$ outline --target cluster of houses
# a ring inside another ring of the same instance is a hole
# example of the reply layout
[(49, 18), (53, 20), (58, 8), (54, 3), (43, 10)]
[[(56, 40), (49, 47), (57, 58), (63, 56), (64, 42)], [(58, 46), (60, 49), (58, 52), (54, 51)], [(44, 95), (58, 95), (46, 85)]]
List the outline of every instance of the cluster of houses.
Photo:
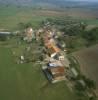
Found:
[[(75, 67), (71, 66), (71, 64), (67, 56), (66, 44), (64, 43), (60, 43), (57, 38), (63, 33), (56, 31), (56, 29), (52, 30), (51, 28), (51, 30), (46, 28), (41, 28), (37, 30), (33, 30), (32, 27), (27, 27), (29, 28), (25, 29), (23, 37), (23, 40), (28, 42), (32, 42), (33, 38), (34, 39), (39, 42), (41, 38), (41, 33), (44, 33), (42, 34), (43, 36), (43, 44), (45, 48), (45, 51), (46, 57), (43, 62), (46, 62), (42, 65), (42, 69), (45, 74), (45, 75), (47, 78), (51, 83), (55, 83), (61, 81), (73, 79), (76, 79), (79, 75), (79, 74)], [(79, 79), (77, 82), (81, 84), (84, 88), (86, 85), (86, 84), (84, 80), (83, 79)], [(12, 33), (10, 32), (0, 32), (0, 36), (8, 36)], [(21, 63), (21, 64), (25, 62), (25, 57), (22, 55), (21, 54), (19, 62), (16, 63)], [(30, 49), (30, 47), (27, 47), (27, 51), (31, 50)], [(18, 32), (14, 32), (14, 34), (20, 33)], [(12, 53), (15, 55), (15, 52)]]
[[(80, 78), (79, 77), (80, 74), (76, 68), (76, 67), (73, 66), (71, 60), (70, 62), (67, 56), (67, 52), (66, 48), (64, 44), (60, 44), (60, 41), (57, 40), (58, 34), (53, 31), (48, 30), (48, 31), (45, 32), (44, 39), (44, 44), (46, 52), (47, 55), (45, 61), (46, 59), (46, 64), (42, 66), (42, 70), (43, 70), (47, 78), (51, 83), (55, 83), (57, 82), (66, 80), (68, 82), (68, 86), (71, 88), (74, 88), (72, 87), (77, 85), (75, 84), (81, 84), (79, 85), (83, 88), (86, 88), (87, 85), (84, 79)], [(87, 92), (88, 94), (86, 95), (91, 95), (88, 97), (93, 97), (93, 94), (91, 92)], [(64, 47), (65, 47), (62, 51), (61, 46)], [(73, 57), (73, 61), (76, 63), (75, 59)]]
[(30, 27), (24, 30), (26, 31), (23, 33), (25, 33), (24, 36), (23, 40), (29, 42), (31, 42), (34, 37), (35, 39), (35, 34), (33, 29)]
[[(65, 57), (62, 52), (62, 50), (58, 47), (57, 42), (55, 39), (55, 33), (51, 31), (47, 30), (49, 31), (46, 31), (46, 33), (44, 37), (44, 44), (46, 49), (47, 55), (48, 56), (47, 59), (47, 64), (44, 66), (42, 68), (46, 75), (48, 79), (49, 80), (53, 83), (55, 83), (66, 79), (65, 71), (65, 69), (66, 71), (65, 66), (62, 62), (66, 61), (65, 60)], [(68, 67), (70, 63), (69, 62), (67, 58), (68, 65)]]
[[(43, 41), (46, 51), (46, 56), (47, 54), (46, 61), (47, 59), (47, 64), (44, 65), (46, 66), (42, 66), (42, 68), (46, 75), (49, 80), (53, 83), (67, 79), (66, 78), (66, 75), (69, 73), (68, 77), (69, 76), (76, 76), (74, 77), (78, 76), (78, 75), (77, 71), (73, 68), (70, 69), (70, 63), (66, 55), (66, 49), (62, 50), (61, 48), (62, 47), (60, 46), (65, 47), (65, 44), (62, 44), (62, 46), (59, 42), (58, 40), (57, 42), (58, 32), (59, 34), (61, 33), (55, 30), (57, 29), (51, 30), (50, 30), (46, 28), (42, 28), (37, 30), (33, 30), (32, 27), (27, 27), (29, 28), (25, 29), (23, 37), (23, 40), (28, 42), (32, 42), (33, 39), (36, 39), (38, 41), (40, 37), (40, 34), (43, 33), (44, 33), (43, 40), (45, 41)], [(23, 63), (25, 59), (23, 55), (20, 58), (21, 63)], [(2, 34), (10, 34), (10, 32), (2, 32)]]
[(31, 27), (27, 27), (29, 28), (25, 29), (24, 33), (23, 40), (28, 42), (32, 42), (33, 39), (36, 39), (38, 41), (40, 37), (40, 33), (43, 33), (45, 31), (43, 30), (45, 29), (41, 28), (37, 30), (33, 30), (33, 28)]
[(11, 32), (7, 32), (1, 31), (0, 34), (0, 40), (5, 40), (10, 38)]
[[(40, 37), (41, 33), (44, 33), (43, 38), (43, 42), (45, 47), (46, 57), (45, 59), (46, 61), (45, 65), (42, 66), (42, 68), (49, 81), (52, 81), (50, 82), (55, 83), (61, 81), (66, 80), (66, 76), (73, 77), (77, 77), (78, 75), (77, 70), (76, 72), (75, 68), (70, 68), (70, 60), (69, 62), (66, 52), (67, 54), (67, 51), (65, 45), (67, 44), (60, 44), (59, 40), (58, 42), (57, 39), (58, 35), (58, 31), (54, 30), (56, 29), (52, 30), (52, 29), (50, 30), (45, 28), (37, 29), (39, 30), (34, 30), (30, 27), (26, 29), (25, 32), (24, 40), (28, 42), (30, 42), (33, 40), (31, 39), (36, 39), (38, 41)], [(61, 47), (65, 47), (64, 48), (62, 51)], [(25, 59), (22, 56), (21, 60)], [(59, 33), (60, 35), (60, 32)]]

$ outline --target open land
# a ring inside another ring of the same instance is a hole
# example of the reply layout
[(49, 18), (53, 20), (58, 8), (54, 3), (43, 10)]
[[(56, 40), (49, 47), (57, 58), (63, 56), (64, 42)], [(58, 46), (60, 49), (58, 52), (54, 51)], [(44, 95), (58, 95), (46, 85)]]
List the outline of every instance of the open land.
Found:
[(4, 6), (0, 6), (0, 29), (4, 28), (7, 29), (14, 29), (18, 27), (18, 24), (22, 22), (23, 23), (29, 23), (27, 22), (33, 23), (31, 24), (35, 27), (38, 26), (39, 22), (41, 22), (41, 21), (46, 19), (44, 18), (52, 18), (56, 17), (65, 18), (67, 17), (68, 18), (70, 17), (76, 19), (82, 20), (86, 22), (90, 25), (98, 25), (98, 19), (97, 19), (98, 17), (97, 10), (93, 10), (93, 11), (89, 9), (74, 8), (67, 8), (63, 10), (59, 10), (53, 9), (55, 10), (51, 9), (53, 10), (45, 9), (35, 9), (31, 7), (30, 8), (28, 7), (23, 7), (7, 6), (9, 7)]

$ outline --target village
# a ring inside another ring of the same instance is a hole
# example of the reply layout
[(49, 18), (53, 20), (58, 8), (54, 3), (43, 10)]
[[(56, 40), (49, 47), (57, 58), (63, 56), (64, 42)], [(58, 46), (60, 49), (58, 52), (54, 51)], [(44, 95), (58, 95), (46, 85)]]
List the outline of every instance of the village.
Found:
[[(33, 40), (31, 39), (36, 39), (36, 41), (38, 41), (43, 40), (40, 42), (43, 42), (44, 48), (44, 50), (43, 50), (45, 54), (44, 58), (43, 59), (42, 69), (44, 73), (47, 78), (51, 83), (55, 83), (61, 81), (67, 80), (67, 78), (75, 78), (77, 77), (79, 73), (78, 72), (74, 67), (70, 67), (70, 62), (67, 56), (67, 52), (66, 43), (60, 44), (58, 40), (57, 42), (58, 34), (62, 34), (62, 33), (53, 28), (54, 29), (48, 29), (49, 25), (48, 27), (45, 27), (38, 30), (36, 32), (30, 27), (25, 30), (25, 37), (22, 39), (25, 41), (30, 42)], [(21, 62), (25, 59), (24, 56), (19, 57), (21, 58)]]
[[(27, 27), (22, 33), (19, 31), (14, 32), (13, 31), (13, 35), (17, 35), (18, 36), (29, 45), (26, 49), (26, 50), (28, 53), (33, 49), (35, 49), (36, 52), (36, 48), (31, 48), (30, 44), (31, 45), (33, 41), (37, 41), (39, 43), (40, 41), (40, 45), (43, 45), (42, 51), (39, 50), (40, 53), (42, 53), (41, 57), (35, 62), (37, 62), (41, 65), (42, 73), (44, 73), (45, 76), (48, 81), (53, 84), (61, 81), (65, 81), (67, 85), (71, 91), (74, 91), (74, 88), (76, 88), (80, 91), (84, 92), (84, 95), (88, 95), (90, 97), (94, 96), (96, 95), (94, 91), (92, 89), (92, 91), (88, 89), (85, 91), (87, 85), (85, 81), (85, 78), (83, 78), (80, 72), (81, 71), (78, 71), (76, 67), (72, 65), (72, 63), (69, 58), (68, 55), (67, 47), (65, 42), (61, 43), (62, 42), (58, 41), (59, 36), (63, 35), (63, 33), (59, 31), (59, 30), (54, 27), (50, 27), (49, 23), (43, 27), (39, 29), (35, 30), (34, 31), (32, 27)], [(23, 64), (28, 62), (32, 62), (31, 58), (32, 56), (28, 59), (23, 55), (21, 55), (17, 58), (20, 58), (16, 61), (18, 65), (19, 64)], [(10, 34), (12, 34), (11, 32), (0, 32), (1, 35), (8, 36), (8, 38)], [(73, 61), (76, 65), (77, 63), (77, 62), (74, 58)], [(17, 53), (14, 51), (12, 51), (13, 55), (14, 55)], [(36, 54), (35, 52), (35, 56), (37, 56)], [(20, 42), (19, 43), (20, 45)], [(86, 94), (85, 93), (86, 91)]]
[[(58, 36), (62, 34), (62, 33), (58, 31), (54, 28), (53, 29), (49, 29), (46, 27), (36, 30), (36, 31), (31, 28), (33, 27), (27, 27), (29, 28), (25, 29), (24, 34), (22, 33), (23, 35), (22, 36), (23, 40), (27, 42), (27, 43), (31, 43), (34, 38), (37, 41), (41, 41), (42, 43), (41, 38), (43, 41), (45, 56), (43, 60), (44, 64), (42, 64), (42, 69), (45, 74), (47, 78), (51, 83), (55, 83), (57, 82), (66, 80), (69, 76), (74, 78), (78, 76), (78, 74), (77, 70), (73, 67), (71, 69), (70, 64), (70, 62), (68, 58), (67, 57), (67, 52), (66, 43), (61, 44), (61, 43), (58, 42), (60, 41), (57, 41)], [(22, 54), (20, 57), (20, 61), (16, 62), (18, 63), (22, 63), (20, 64), (24, 63), (25, 59), (25, 58)], [(2, 34), (7, 36), (12, 33), (11, 32), (0, 32), (0, 34)], [(13, 32), (13, 34), (17, 35), (18, 34), (21, 32), (17, 31), (15, 32)], [(30, 47), (27, 47), (28, 51), (30, 50)], [(14, 50), (13, 53), (14, 54), (15, 54)]]
[[(71, 91), (74, 91), (74, 87), (75, 88), (80, 91), (82, 91), (84, 95), (89, 97), (90, 98), (96, 97), (96, 93), (94, 89), (92, 88), (94, 87), (93, 82), (92, 82), (84, 76), (82, 74), (80, 70), (80, 69), (77, 68), (77, 61), (73, 57), (69, 58), (68, 56), (68, 52), (67, 47), (65, 42), (63, 42), (63, 43), (58, 40), (59, 36), (63, 36), (63, 32), (61, 32), (57, 29), (54, 27), (52, 27), (48, 24), (50, 23), (46, 23), (44, 27), (39, 29), (35, 31), (30, 27), (25, 30), (26, 36), (24, 39), (25, 40), (28, 42), (31, 42), (33, 38), (34, 39), (39, 42), (40, 41), (44, 47), (43, 51), (44, 55), (43, 60), (38, 62), (41, 64), (42, 70), (43, 71), (45, 76), (51, 84), (52, 83), (56, 83), (62, 81), (68, 82), (67, 83), (67, 85)], [(21, 60), (23, 60), (26, 58), (22, 57), (21, 56)], [(89, 81), (92, 85), (93, 86), (90, 85), (89, 87)], [(91, 89), (88, 88), (91, 86)], [(88, 89), (86, 89), (87, 87)]]

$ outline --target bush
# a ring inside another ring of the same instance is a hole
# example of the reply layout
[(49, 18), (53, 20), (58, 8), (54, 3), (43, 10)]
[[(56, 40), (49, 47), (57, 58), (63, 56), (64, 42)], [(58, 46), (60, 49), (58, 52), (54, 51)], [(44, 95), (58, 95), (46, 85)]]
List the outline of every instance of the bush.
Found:
[(7, 36), (3, 35), (0, 35), (0, 41), (6, 41), (7, 40)]
[(80, 82), (76, 82), (75, 87), (78, 91), (83, 91), (87, 89), (80, 83)]

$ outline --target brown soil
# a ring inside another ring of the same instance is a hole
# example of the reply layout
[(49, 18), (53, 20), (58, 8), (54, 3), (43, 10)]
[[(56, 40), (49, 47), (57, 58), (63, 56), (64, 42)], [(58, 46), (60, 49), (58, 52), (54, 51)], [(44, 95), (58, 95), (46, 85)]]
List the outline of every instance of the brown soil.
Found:
[(82, 50), (81, 50), (77, 52), (73, 53), (74, 56), (77, 60), (79, 62), (82, 73), (88, 77), (89, 78), (95, 81), (97, 86), (97, 94), (98, 92), (98, 45), (95, 45), (95, 46)]

